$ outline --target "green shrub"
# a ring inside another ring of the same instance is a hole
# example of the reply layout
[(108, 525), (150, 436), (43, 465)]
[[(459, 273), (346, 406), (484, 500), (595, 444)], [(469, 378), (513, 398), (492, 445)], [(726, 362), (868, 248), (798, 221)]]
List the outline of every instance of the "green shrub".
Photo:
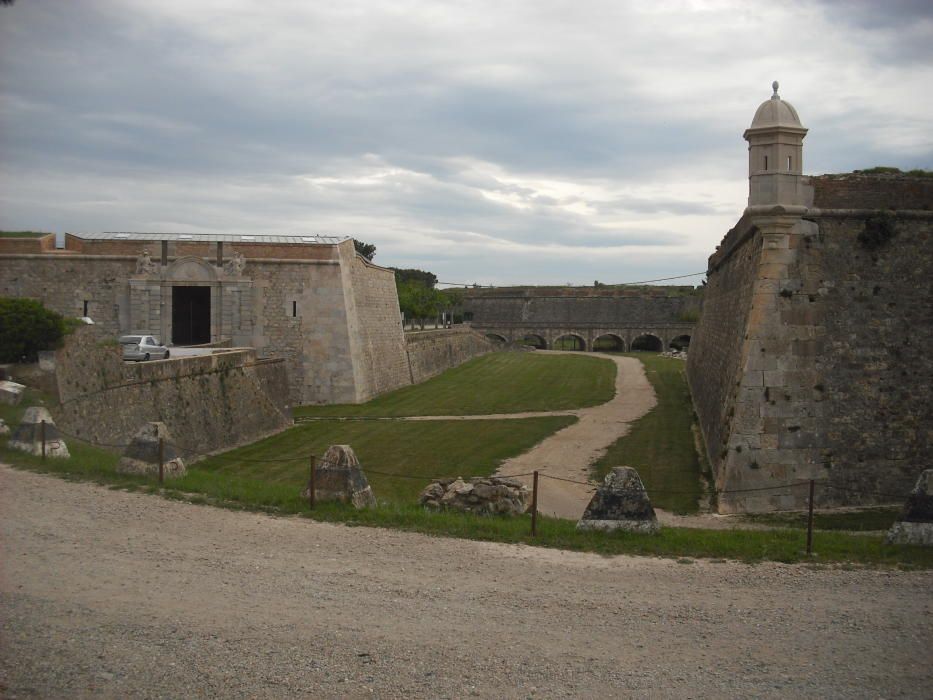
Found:
[(61, 339), (65, 330), (65, 323), (63, 317), (55, 312), (47, 309), (39, 301), (19, 298), (0, 298), (0, 362), (36, 361), (38, 351), (53, 348)]

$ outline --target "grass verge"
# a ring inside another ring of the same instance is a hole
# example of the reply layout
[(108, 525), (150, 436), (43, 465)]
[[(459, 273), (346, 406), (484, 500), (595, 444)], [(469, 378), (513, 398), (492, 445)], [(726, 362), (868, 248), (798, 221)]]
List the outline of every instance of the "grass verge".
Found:
[[(536, 418), (497, 420), (383, 421), (348, 422), (344, 421), (318, 421), (298, 426), (256, 443), (197, 463), (198, 471), (273, 485), (284, 485), (293, 491), (304, 486), (308, 480), (309, 454), (322, 455), (330, 444), (350, 444), (363, 465), (377, 499), (381, 502), (408, 504), (415, 503), (420, 492), (434, 476), (485, 476), (493, 473), (502, 461), (522, 453), (551, 434), (575, 422), (576, 418), (567, 415)], [(297, 460), (289, 463), (252, 462), (248, 460), (288, 459), (293, 457)], [(378, 473), (405, 474), (406, 478), (385, 476)]]
[(315, 520), (357, 526), (385, 527), (444, 537), (454, 537), (493, 542), (513, 543), (610, 555), (624, 554), (668, 557), (689, 562), (695, 558), (749, 562), (773, 561), (790, 563), (847, 564), (914, 569), (933, 569), (933, 548), (883, 544), (882, 537), (834, 532), (817, 532), (814, 538), (814, 557), (803, 554), (805, 534), (799, 530), (741, 531), (664, 528), (659, 535), (577, 532), (573, 521), (539, 517), (539, 537), (531, 539), (529, 515), (514, 518), (477, 516), (452, 512), (434, 513), (412, 504), (384, 503), (375, 508), (361, 511), (335, 504), (320, 504), (312, 513), (292, 482), (272, 482), (193, 467), (184, 479), (170, 482), (161, 490), (153, 480), (115, 473), (117, 455), (72, 440), (69, 445), (72, 459), (42, 461), (38, 458), (9, 450), (0, 440), (0, 460), (34, 471), (138, 491), (157, 493), (169, 498), (236, 509), (309, 517)]
[(294, 409), (294, 416), (347, 416), (393, 417), (427, 415), (479, 415), (533, 411), (567, 410), (602, 404), (614, 397), (616, 365), (599, 357), (523, 352), (507, 353), (503, 352), (477, 357), (426, 382), (382, 395), (366, 403), (351, 405), (304, 406)]
[(632, 353), (625, 356), (635, 357), (644, 363), (646, 374), (657, 395), (657, 406), (644, 416), (633, 423), (629, 433), (613, 443), (595, 466), (595, 474), (601, 480), (613, 466), (629, 466), (637, 469), (654, 505), (676, 513), (685, 514), (696, 512), (702, 492), (701, 481), (701, 468), (691, 427), (693, 422), (693, 408), (684, 373), (684, 361), (649, 353)]
[[(872, 531), (887, 530), (893, 525), (902, 509), (898, 507), (882, 507), (857, 509), (827, 513), (814, 512), (814, 528), (820, 530), (861, 531)], [(741, 517), (749, 522), (787, 528), (803, 529), (807, 528), (807, 515), (804, 511), (792, 513), (775, 513), (747, 514)]]

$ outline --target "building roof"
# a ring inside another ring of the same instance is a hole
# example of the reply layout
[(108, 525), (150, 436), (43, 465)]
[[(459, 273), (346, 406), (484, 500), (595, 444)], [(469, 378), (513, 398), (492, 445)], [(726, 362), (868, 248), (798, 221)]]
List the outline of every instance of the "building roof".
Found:
[(112, 232), (96, 232), (94, 233), (72, 233), (68, 234), (84, 240), (115, 240), (148, 241), (216, 242), (272, 244), (329, 245), (335, 245), (350, 238), (346, 236), (330, 236), (310, 234), (215, 234), (181, 233)]
[(772, 86), (774, 92), (770, 99), (765, 101), (758, 107), (749, 130), (780, 128), (803, 129), (800, 119), (794, 107), (788, 102), (782, 100), (778, 94), (779, 83), (775, 81)]

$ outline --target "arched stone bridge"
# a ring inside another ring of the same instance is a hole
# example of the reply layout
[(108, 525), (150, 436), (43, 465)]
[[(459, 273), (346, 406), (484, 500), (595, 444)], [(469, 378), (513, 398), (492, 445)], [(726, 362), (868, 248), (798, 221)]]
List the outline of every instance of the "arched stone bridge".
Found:
[(580, 324), (556, 325), (527, 323), (515, 324), (506, 322), (490, 323), (472, 323), (473, 328), (495, 341), (503, 343), (514, 343), (532, 345), (541, 349), (555, 349), (592, 351), (597, 350), (613, 350), (617, 351), (682, 349), (689, 345), (695, 324), (691, 322), (672, 322), (660, 324), (614, 325)]

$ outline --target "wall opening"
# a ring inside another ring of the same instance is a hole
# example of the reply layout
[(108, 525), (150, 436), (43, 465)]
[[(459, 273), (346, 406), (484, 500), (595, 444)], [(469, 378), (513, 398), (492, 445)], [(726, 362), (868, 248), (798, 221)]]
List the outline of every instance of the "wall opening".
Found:
[(690, 335), (680, 335), (671, 340), (669, 347), (674, 350), (680, 351), (684, 351), (688, 349), (690, 342)]
[(297, 301), (292, 300), (292, 304), (291, 311), (291, 316), (293, 317), (297, 317)]
[(622, 338), (613, 334), (606, 334), (598, 337), (594, 342), (593, 347), (593, 351), (598, 352), (622, 352), (626, 349)]
[(764, 155), (764, 168), (763, 168), (766, 172), (768, 169), (768, 156), (766, 155)]
[(89, 300), (84, 300), (83, 303), (83, 311), (82, 316), (84, 317), (88, 317), (89, 315)]
[(197, 345), (211, 342), (211, 288), (207, 286), (172, 286), (172, 343), (176, 345)]
[(583, 338), (579, 336), (571, 334), (561, 336), (554, 341), (552, 345), (552, 350), (566, 350), (581, 351), (585, 350), (585, 342)]
[(490, 333), (491, 334), (486, 334), (486, 338), (490, 340), (494, 343), (498, 345), (504, 345), (508, 342), (506, 338), (498, 334)]
[(523, 337), (522, 344), (534, 347), (538, 349), (546, 349), (547, 345), (545, 340), (540, 336), (534, 334), (530, 334)]
[(637, 337), (632, 341), (631, 348), (632, 351), (639, 351), (660, 352), (663, 348), (663, 342), (657, 337), (650, 334), (645, 334)]

